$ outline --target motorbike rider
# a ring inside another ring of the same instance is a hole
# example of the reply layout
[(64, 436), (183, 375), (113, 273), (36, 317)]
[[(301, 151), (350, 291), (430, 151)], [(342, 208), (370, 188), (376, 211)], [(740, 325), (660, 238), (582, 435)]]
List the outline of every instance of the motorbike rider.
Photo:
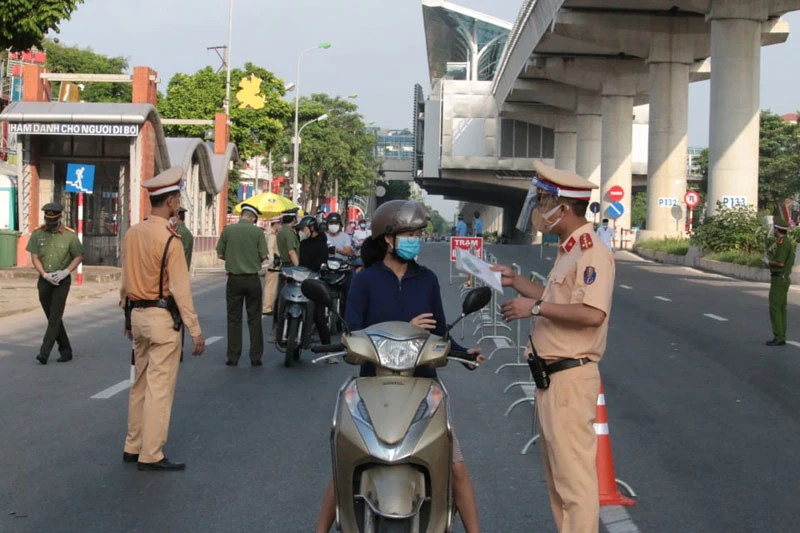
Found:
[[(314, 216), (306, 215), (295, 226), (300, 243), (299, 248), (299, 265), (315, 272), (319, 272), (321, 266), (328, 260), (327, 237), (323, 234), (319, 233), (317, 220)], [(313, 307), (313, 320), (319, 334), (320, 342), (325, 345), (330, 344), (331, 338), (324, 306), (311, 303)], [(326, 360), (336, 362), (334, 358)]]
[[(415, 262), (420, 249), (422, 231), (428, 224), (431, 218), (426, 208), (417, 201), (394, 200), (382, 204), (374, 213), (372, 226), (373, 236), (363, 244), (362, 257), (367, 268), (353, 279), (346, 312), (346, 321), (352, 330), (360, 330), (377, 323), (388, 321), (406, 321), (428, 330), (437, 335), (444, 335), (447, 326), (437, 277), (434, 272)], [(460, 514), (466, 533), (479, 533), (477, 510), (473, 488), (457, 438), (453, 435), (453, 491), (454, 503)], [(336, 508), (334, 487), (332, 480), (326, 489), (315, 533), (327, 533), (335, 519)], [(429, 367), (418, 367), (414, 376), (433, 378), (437, 376), (436, 369)], [(375, 376), (376, 372), (373, 364), (363, 364), (360, 373), (361, 377)], [(480, 355), (480, 348), (466, 350), (451, 339), (452, 349)], [(477, 361), (484, 361), (485, 357), (478, 355)]]
[(353, 243), (356, 249), (360, 249), (363, 244), (367, 238), (371, 237), (371, 231), (367, 229), (367, 222), (362, 216), (358, 221), (358, 227), (355, 231), (353, 237)]

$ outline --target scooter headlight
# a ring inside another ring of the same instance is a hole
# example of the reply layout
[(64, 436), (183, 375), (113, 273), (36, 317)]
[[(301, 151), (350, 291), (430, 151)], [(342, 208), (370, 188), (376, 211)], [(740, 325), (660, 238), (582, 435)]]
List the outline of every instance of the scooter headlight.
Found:
[(404, 340), (395, 340), (380, 336), (371, 335), (370, 338), (377, 351), (380, 361), (381, 366), (393, 370), (401, 371), (415, 368), (421, 351), (425, 343), (425, 338), (416, 338)]

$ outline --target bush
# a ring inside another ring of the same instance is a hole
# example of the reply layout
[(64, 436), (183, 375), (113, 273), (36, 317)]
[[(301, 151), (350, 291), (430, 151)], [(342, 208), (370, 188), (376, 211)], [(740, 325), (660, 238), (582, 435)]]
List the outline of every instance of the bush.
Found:
[(716, 215), (707, 218), (694, 227), (694, 233), (690, 240), (691, 244), (711, 252), (739, 252), (747, 256), (755, 254), (759, 256), (763, 254), (769, 228), (764, 224), (763, 219), (752, 206), (728, 208), (718, 202)]
[(685, 255), (688, 253), (689, 243), (689, 239), (669, 238), (658, 240), (645, 240), (636, 242), (633, 247), (634, 251), (640, 249), (663, 252), (675, 255)]
[(732, 251), (726, 252), (717, 252), (706, 255), (703, 259), (707, 259), (736, 264), (754, 267), (763, 267), (761, 254), (749, 254)]

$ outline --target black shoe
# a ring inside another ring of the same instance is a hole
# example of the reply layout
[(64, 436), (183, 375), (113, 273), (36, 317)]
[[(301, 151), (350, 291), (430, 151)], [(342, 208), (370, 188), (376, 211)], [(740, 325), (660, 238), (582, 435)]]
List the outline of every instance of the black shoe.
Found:
[(146, 463), (138, 462), (137, 465), (139, 471), (170, 471), (185, 470), (186, 465), (182, 463), (171, 463), (165, 456), (161, 461), (154, 463)]
[(71, 355), (61, 355), (56, 361), (59, 363), (68, 362), (72, 360), (73, 358), (74, 357), (70, 354)]
[(259, 367), (263, 366), (263, 362), (259, 360), (260, 361), (253, 361), (251, 362), (251, 366), (255, 367)]
[(126, 463), (137, 463), (139, 458), (139, 454), (135, 454), (124, 452), (123, 453), (123, 462)]
[(228, 366), (238, 366), (238, 362), (229, 360), (224, 363)]
[(768, 346), (784, 346), (787, 342), (784, 340), (773, 339), (773, 340), (766, 342), (767, 347)]
[(46, 365), (48, 361), (48, 356), (47, 356), (43, 354), (39, 354), (36, 356), (36, 360), (40, 362), (42, 365)]

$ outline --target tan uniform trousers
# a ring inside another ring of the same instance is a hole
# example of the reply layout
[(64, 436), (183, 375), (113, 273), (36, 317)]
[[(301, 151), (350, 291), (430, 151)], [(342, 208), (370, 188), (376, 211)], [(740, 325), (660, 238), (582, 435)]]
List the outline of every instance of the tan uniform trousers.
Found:
[(265, 276), (264, 295), (262, 309), (263, 313), (271, 312), (275, 301), (279, 276), (279, 272), (275, 272), (267, 270)]
[(128, 428), (124, 451), (128, 453), (139, 454), (139, 461), (145, 463), (157, 462), (164, 458), (162, 450), (167, 441), (172, 406), (181, 353), (181, 332), (173, 330), (173, 322), (168, 311), (157, 308), (133, 309), (131, 323), (132, 329), (136, 378), (130, 390)]
[(544, 390), (537, 389), (536, 405), (540, 423), (540, 443), (552, 511), (559, 533), (597, 533), (599, 529), (599, 491), (596, 467), (597, 440), (593, 426), (596, 416), (596, 405), (600, 387), (600, 378), (597, 364), (589, 363), (584, 365), (552, 374), (549, 388)]

